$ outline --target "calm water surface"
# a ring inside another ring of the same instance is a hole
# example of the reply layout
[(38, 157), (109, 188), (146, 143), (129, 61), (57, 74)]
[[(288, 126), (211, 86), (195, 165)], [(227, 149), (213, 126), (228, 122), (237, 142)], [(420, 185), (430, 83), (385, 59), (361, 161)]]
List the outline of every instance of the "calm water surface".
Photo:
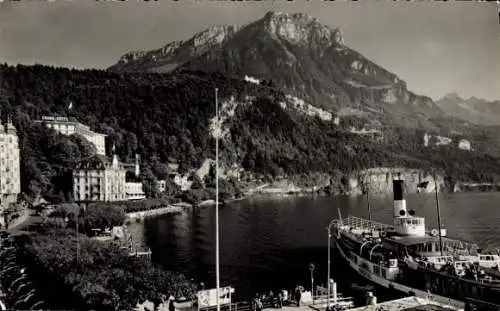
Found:
[[(258, 291), (285, 287), (291, 289), (298, 283), (310, 289), (309, 263), (314, 263), (316, 267), (314, 274), (315, 284), (324, 283), (326, 279), (327, 245), (327, 225), (330, 220), (337, 217), (337, 206), (339, 206), (343, 217), (350, 215), (367, 217), (367, 203), (365, 197), (325, 197), (321, 196), (301, 197), (256, 197), (232, 203), (220, 210), (220, 244), (221, 286), (230, 285), (235, 286), (239, 297), (243, 298)], [(144, 225), (134, 224), (136, 230), (153, 251), (153, 260), (168, 269), (180, 271), (211, 287), (215, 284), (214, 264), (215, 260), (214, 223), (214, 207), (203, 207), (187, 213), (166, 215), (147, 221)], [(496, 248), (500, 246), (500, 211), (499, 207), (500, 193), (440, 194), (441, 220), (448, 229), (448, 235), (477, 243), (486, 248)], [(437, 227), (437, 218), (434, 194), (415, 194), (407, 196), (407, 207), (426, 218), (427, 225), (431, 228)], [(389, 223), (392, 221), (392, 195), (371, 197), (373, 220)], [(362, 284), (363, 280), (351, 273), (337, 256), (333, 261), (332, 276), (341, 282), (341, 290), (346, 291), (346, 285), (354, 282)]]

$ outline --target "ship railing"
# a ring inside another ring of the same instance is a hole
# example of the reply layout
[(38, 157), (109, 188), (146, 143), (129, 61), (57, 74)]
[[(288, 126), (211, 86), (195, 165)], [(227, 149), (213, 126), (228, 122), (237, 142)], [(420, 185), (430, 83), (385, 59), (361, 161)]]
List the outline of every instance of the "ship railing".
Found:
[(393, 228), (393, 226), (386, 224), (374, 221), (371, 221), (367, 219), (350, 215), (346, 218), (342, 220), (345, 226), (346, 225), (351, 228), (356, 228), (364, 230), (376, 230), (385, 231), (391, 228)]
[[(467, 281), (472, 282), (478, 283), (485, 286), (492, 286), (496, 288), (500, 287), (500, 280), (493, 277), (482, 278), (472, 279), (461, 276), (460, 278)], [(449, 274), (434, 267), (429, 267), (426, 265), (422, 266), (419, 267), (422, 268), (422, 269), (448, 276)], [(426, 263), (423, 261), (419, 262), (422, 263)]]

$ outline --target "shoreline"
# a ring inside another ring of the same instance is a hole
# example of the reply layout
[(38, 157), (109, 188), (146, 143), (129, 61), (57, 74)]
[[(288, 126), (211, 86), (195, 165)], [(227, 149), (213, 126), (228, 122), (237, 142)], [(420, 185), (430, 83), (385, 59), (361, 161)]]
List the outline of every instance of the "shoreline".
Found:
[(156, 208), (148, 210), (133, 212), (126, 213), (125, 223), (143, 221), (146, 217), (157, 216), (172, 213), (182, 212), (186, 208), (191, 207), (191, 205), (184, 202), (180, 202), (182, 203), (170, 204), (165, 207)]
[[(219, 205), (226, 205), (231, 203), (248, 199), (255, 197), (291, 197), (314, 196), (340, 196), (338, 195), (354, 197), (362, 194), (356, 192), (352, 193), (329, 193), (319, 187), (316, 189), (305, 189), (295, 188), (292, 190), (279, 187), (275, 187), (271, 186), (266, 189), (267, 185), (263, 187), (259, 186), (249, 190), (245, 191), (243, 196), (236, 198), (231, 198), (219, 203)], [(164, 214), (184, 212), (186, 208), (201, 207), (208, 207), (215, 206), (215, 200), (209, 199), (210, 200), (205, 200), (195, 205), (185, 202), (180, 202), (172, 204), (168, 204), (167, 206), (148, 210), (126, 213), (126, 224), (136, 221), (137, 222), (142, 221), (147, 217), (164, 215)], [(499, 192), (497, 191), (448, 191), (439, 193), (441, 194), (468, 193), (486, 193)], [(387, 193), (375, 193), (372, 195), (388, 195), (391, 193)], [(423, 193), (431, 194), (435, 192), (425, 192)]]

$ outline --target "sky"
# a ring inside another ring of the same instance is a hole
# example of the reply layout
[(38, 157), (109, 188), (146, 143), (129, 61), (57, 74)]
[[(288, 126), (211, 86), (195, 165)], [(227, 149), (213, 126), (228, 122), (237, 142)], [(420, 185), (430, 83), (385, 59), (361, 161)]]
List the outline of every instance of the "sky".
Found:
[(455, 92), (463, 98), (476, 97), (492, 100), (500, 100), (500, 26), (498, 10), (500, 6), (494, 3), (453, 1), (441, 3), (430, 1), (417, 2), (367, 1), (339, 1), (301, 0), (289, 1), (279, 0), (257, 1), (165, 0), (148, 2), (133, 0), (123, 2), (86, 0), (71, 1), (65, 0), (47, 1), (0, 1), (0, 63), (17, 64), (40, 64), (78, 68), (107, 68), (116, 62), (120, 56), (131, 50), (158, 48), (174, 40), (184, 40), (212, 25), (245, 24), (260, 18), (269, 10), (306, 13), (318, 18), (324, 24), (343, 29), (345, 44), (397, 75), (407, 82), (409, 89), (420, 95), (426, 95), (436, 100), (449, 93)]

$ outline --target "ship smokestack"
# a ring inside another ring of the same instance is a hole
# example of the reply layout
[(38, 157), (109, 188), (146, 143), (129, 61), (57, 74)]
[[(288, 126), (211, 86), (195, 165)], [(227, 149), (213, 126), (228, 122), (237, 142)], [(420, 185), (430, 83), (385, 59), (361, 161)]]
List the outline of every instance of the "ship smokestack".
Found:
[(402, 179), (398, 178), (393, 180), (393, 194), (394, 202), (393, 204), (394, 212), (393, 216), (396, 217), (407, 216), (408, 213), (406, 207), (406, 201), (404, 198), (404, 182)]

